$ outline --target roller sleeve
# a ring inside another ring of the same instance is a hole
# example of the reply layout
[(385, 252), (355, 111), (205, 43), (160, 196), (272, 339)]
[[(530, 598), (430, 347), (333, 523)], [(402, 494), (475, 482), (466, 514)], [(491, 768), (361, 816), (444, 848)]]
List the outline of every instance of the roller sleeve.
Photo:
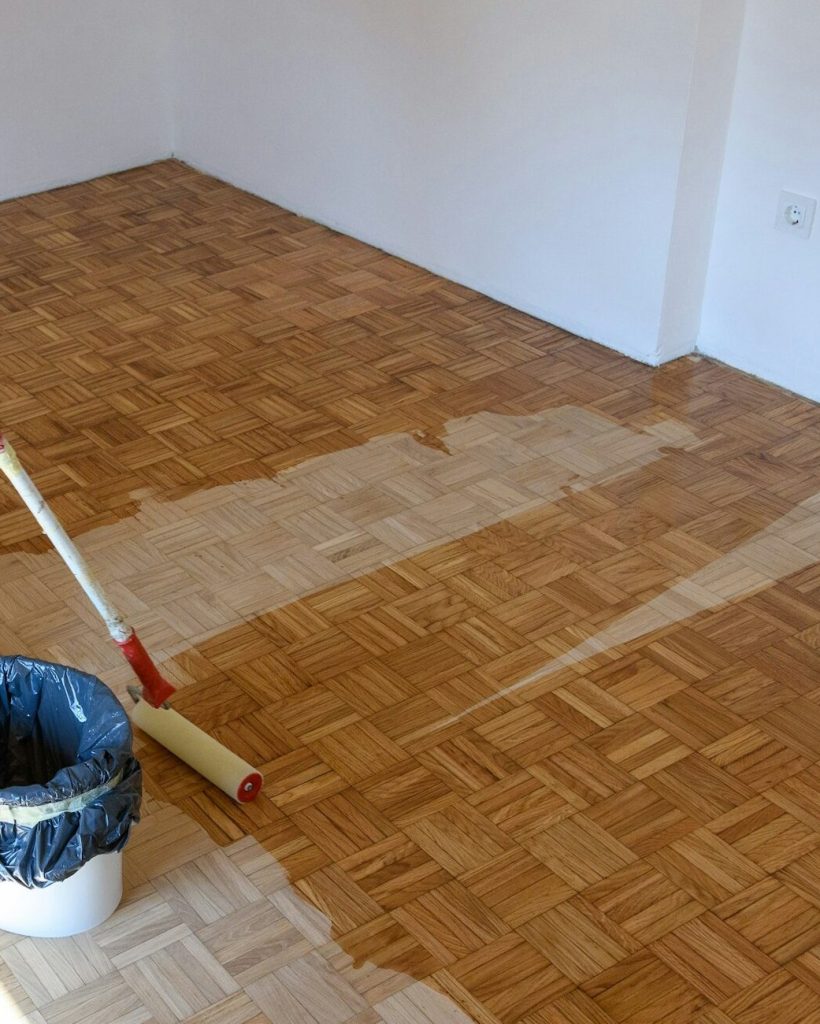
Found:
[(228, 795), (231, 799), (241, 802), (250, 802), (262, 787), (262, 776), (255, 768), (170, 708), (154, 708), (146, 700), (138, 700), (131, 713), (132, 722)]

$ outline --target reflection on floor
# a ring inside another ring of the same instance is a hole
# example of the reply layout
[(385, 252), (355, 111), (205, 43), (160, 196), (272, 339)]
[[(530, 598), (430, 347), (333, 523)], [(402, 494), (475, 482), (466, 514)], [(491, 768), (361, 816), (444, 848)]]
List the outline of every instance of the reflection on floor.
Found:
[[(2, 416), (45, 492), (181, 687), (175, 706), (264, 768), (268, 786), (257, 803), (240, 810), (149, 741), (137, 739), (148, 776), (147, 814), (127, 854), (128, 902), (105, 927), (73, 941), (41, 942), (0, 934), (1, 1019), (53, 1024), (143, 1022), (361, 1024), (793, 1024), (820, 1021), (820, 687), (820, 498), (820, 414), (813, 404), (706, 361), (684, 360), (654, 372), (171, 162), (0, 206), (0, 335)], [(121, 692), (128, 678), (73, 585), (6, 488), (0, 491), (0, 645), (96, 671)]]
[[(564, 406), (524, 417), (481, 413), (444, 423), (440, 449), (420, 445), (409, 432), (373, 438), (361, 446), (310, 458), (272, 478), (219, 485), (204, 491), (133, 502), (134, 513), (115, 524), (90, 528), (81, 543), (104, 585), (117, 591), (122, 608), (169, 658), (246, 621), (342, 582), (362, 576), (525, 513), (545, 509), (565, 493), (576, 493), (615, 479), (657, 459), (667, 447), (692, 442), (693, 434), (668, 420), (639, 431), (627, 430), (579, 407)], [(53, 622), (41, 613), (51, 605), (58, 612), (64, 596), (54, 599), (58, 588), (71, 598), (75, 586), (45, 538), (41, 538), (43, 555), (0, 554), (0, 571), (18, 580), (12, 593), (0, 597), (5, 624), (34, 649), (54, 642)], [(120, 663), (105, 636), (77, 621), (60, 634), (61, 657), (69, 663), (91, 658), (97, 666)]]

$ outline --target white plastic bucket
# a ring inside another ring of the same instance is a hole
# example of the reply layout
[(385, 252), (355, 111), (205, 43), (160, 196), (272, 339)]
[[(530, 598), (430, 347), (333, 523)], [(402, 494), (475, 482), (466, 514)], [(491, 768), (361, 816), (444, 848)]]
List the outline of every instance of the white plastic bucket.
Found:
[(31, 889), (12, 881), (0, 882), (0, 929), (25, 936), (58, 938), (72, 936), (100, 925), (114, 913), (122, 899), (122, 852), (97, 855), (66, 881), (52, 884), (43, 889)]

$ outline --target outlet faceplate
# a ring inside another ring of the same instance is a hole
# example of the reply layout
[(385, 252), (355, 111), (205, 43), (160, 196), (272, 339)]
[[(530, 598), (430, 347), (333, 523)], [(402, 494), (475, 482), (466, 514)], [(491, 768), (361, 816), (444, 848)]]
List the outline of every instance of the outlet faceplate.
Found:
[(775, 224), (776, 228), (798, 238), (808, 239), (811, 235), (816, 212), (817, 200), (803, 195), (784, 191), (780, 194)]

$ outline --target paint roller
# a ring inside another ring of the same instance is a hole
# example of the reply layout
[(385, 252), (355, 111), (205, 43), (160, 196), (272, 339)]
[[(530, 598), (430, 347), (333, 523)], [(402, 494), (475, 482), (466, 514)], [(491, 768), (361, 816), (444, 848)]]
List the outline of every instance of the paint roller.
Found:
[(170, 708), (168, 701), (176, 688), (162, 676), (134, 630), (110, 602), (82, 556), (22, 466), (10, 441), (0, 431), (0, 468), (30, 511), (105, 623), (111, 637), (131, 666), (142, 687), (127, 687), (135, 703), (131, 716), (135, 724), (233, 799), (241, 803), (252, 801), (261, 789), (263, 778), (256, 769)]

